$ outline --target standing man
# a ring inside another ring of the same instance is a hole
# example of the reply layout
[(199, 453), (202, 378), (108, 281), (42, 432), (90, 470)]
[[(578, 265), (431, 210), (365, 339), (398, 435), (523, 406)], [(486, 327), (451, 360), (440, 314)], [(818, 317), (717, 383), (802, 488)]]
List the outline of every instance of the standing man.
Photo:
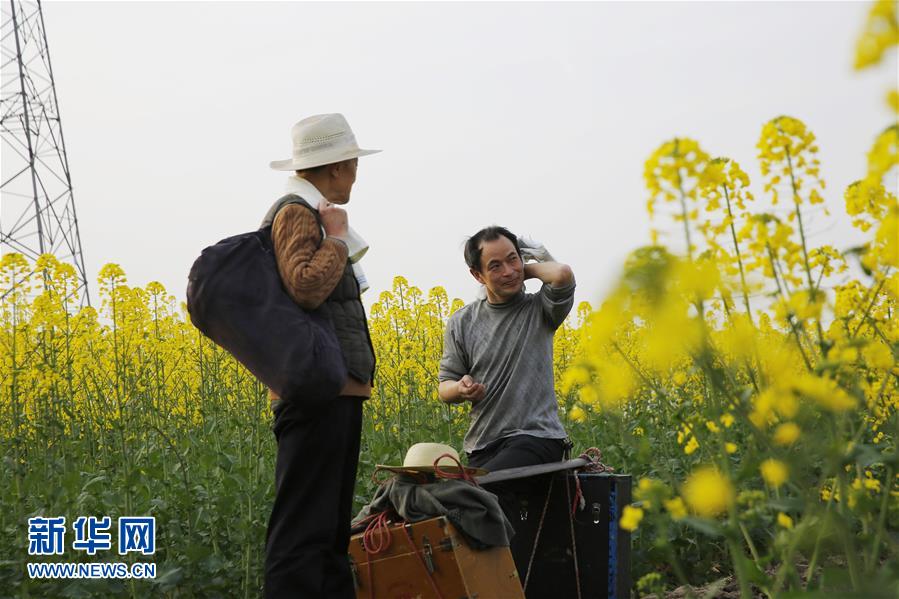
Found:
[(355, 598), (347, 554), (352, 506), (361, 435), (362, 402), (371, 396), (375, 358), (360, 294), (364, 276), (357, 262), (368, 247), (348, 225), (347, 211), (338, 206), (347, 205), (356, 176), (359, 157), (379, 151), (360, 149), (345, 118), (338, 113), (308, 117), (292, 127), (293, 158), (270, 163), (274, 170), (291, 171), (286, 192), (300, 196), (308, 205), (278, 202), (270, 210), (261, 226), (272, 224), (272, 240), (278, 268), (284, 287), (296, 303), (306, 310), (322, 309), (331, 319), (350, 375), (340, 395), (312, 414), (299, 403), (284, 401), (271, 392), (277, 450), (275, 479), (276, 495), (267, 531), (265, 570), (265, 597)]
[[(543, 246), (518, 238), (503, 227), (491, 226), (479, 231), (467, 241), (463, 255), (473, 277), (485, 287), (486, 298), (477, 300), (454, 313), (448, 321), (439, 373), (439, 397), (447, 403), (471, 402), (471, 423), (464, 440), (469, 465), (491, 471), (562, 460), (568, 443), (565, 431), (559, 418), (553, 380), (553, 336), (572, 308), (575, 283), (571, 267), (555, 262)], [(537, 277), (543, 285), (537, 294), (525, 294), (524, 280)], [(497, 489), (508, 515), (508, 503)], [(541, 260), (525, 264), (524, 259)]]

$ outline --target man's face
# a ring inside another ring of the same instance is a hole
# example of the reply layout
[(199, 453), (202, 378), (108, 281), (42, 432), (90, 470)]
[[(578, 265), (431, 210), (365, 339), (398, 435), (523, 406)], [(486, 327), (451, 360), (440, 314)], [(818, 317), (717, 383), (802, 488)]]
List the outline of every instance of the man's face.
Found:
[(332, 185), (333, 191), (333, 199), (329, 198), (334, 204), (346, 204), (349, 200), (352, 187), (355, 182), (358, 163), (358, 157), (342, 162)]
[(515, 297), (522, 289), (524, 282), (524, 270), (522, 262), (513, 243), (505, 237), (501, 236), (497, 239), (482, 242), (481, 268), (480, 272), (471, 268), (471, 273), (480, 283), (484, 284), (487, 290), (488, 300), (492, 303), (503, 303)]

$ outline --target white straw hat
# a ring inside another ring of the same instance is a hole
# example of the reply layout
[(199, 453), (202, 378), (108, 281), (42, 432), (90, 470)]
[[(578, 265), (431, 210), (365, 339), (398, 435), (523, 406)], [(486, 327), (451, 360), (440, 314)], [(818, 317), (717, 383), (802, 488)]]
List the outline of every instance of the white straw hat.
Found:
[[(435, 473), (435, 461), (442, 472), (458, 473), (459, 469), (455, 462), (460, 462), (458, 452), (450, 446), (437, 443), (418, 443), (413, 445), (408, 449), (402, 466), (395, 466), (377, 465), (375, 470), (386, 470), (398, 473)], [(485, 475), (487, 471), (480, 468), (464, 467), (465, 472), (477, 476)], [(447, 454), (456, 460), (451, 459)]]
[(311, 116), (300, 121), (292, 127), (291, 132), (293, 147), (293, 157), (286, 160), (274, 161), (269, 164), (274, 170), (292, 171), (305, 169), (377, 153), (382, 150), (365, 150), (359, 148), (351, 128), (342, 114), (336, 113)]

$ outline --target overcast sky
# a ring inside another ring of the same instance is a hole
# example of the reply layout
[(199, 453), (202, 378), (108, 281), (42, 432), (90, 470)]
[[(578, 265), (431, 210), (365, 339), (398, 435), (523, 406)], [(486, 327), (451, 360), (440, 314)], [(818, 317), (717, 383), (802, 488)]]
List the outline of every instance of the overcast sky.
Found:
[[(460, 255), (465, 238), (484, 225), (500, 224), (543, 241), (558, 259), (573, 266), (578, 282), (577, 300), (596, 302), (612, 284), (627, 253), (650, 239), (642, 170), (645, 159), (660, 144), (674, 136), (694, 137), (712, 155), (728, 155), (742, 164), (762, 197), (755, 147), (763, 122), (784, 113), (802, 119), (819, 136), (828, 203), (836, 216), (809, 215), (812, 242), (847, 247), (858, 240), (842, 210), (844, 187), (864, 173), (866, 151), (890, 118), (881, 98), (895, 80), (895, 54), (888, 66), (858, 74), (851, 70), (854, 43), (869, 3), (498, 3), (72, 3), (46, 2), (44, 12), (86, 263), (96, 295), (96, 273), (107, 261), (121, 264), (134, 286), (157, 280), (182, 300), (189, 267), (202, 248), (230, 235), (253, 229), (282, 190), (285, 174), (268, 169), (269, 161), (290, 157), (290, 126), (303, 117), (321, 112), (343, 112), (362, 147), (382, 149), (383, 153), (362, 159), (348, 210), (351, 224), (372, 246), (363, 263), (373, 289), (363, 297), (368, 307), (398, 274), (424, 290), (443, 284), (450, 295), (470, 300), (477, 288)], [(680, 230), (670, 223), (673, 241), (680, 241)]]

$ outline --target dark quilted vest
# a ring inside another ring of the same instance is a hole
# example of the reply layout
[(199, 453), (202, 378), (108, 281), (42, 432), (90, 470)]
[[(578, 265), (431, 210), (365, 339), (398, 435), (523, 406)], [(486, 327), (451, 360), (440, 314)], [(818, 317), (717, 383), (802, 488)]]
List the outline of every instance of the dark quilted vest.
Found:
[[(353, 272), (351, 262), (347, 260), (342, 277), (334, 289), (322, 305), (333, 323), (338, 341), (345, 358), (349, 375), (363, 383), (373, 381), (375, 370), (375, 357), (363, 304), (360, 299), (360, 292), (358, 282)], [(290, 194), (278, 200), (269, 210), (260, 227), (271, 226), (279, 209), (288, 203), (299, 203), (300, 196)]]

